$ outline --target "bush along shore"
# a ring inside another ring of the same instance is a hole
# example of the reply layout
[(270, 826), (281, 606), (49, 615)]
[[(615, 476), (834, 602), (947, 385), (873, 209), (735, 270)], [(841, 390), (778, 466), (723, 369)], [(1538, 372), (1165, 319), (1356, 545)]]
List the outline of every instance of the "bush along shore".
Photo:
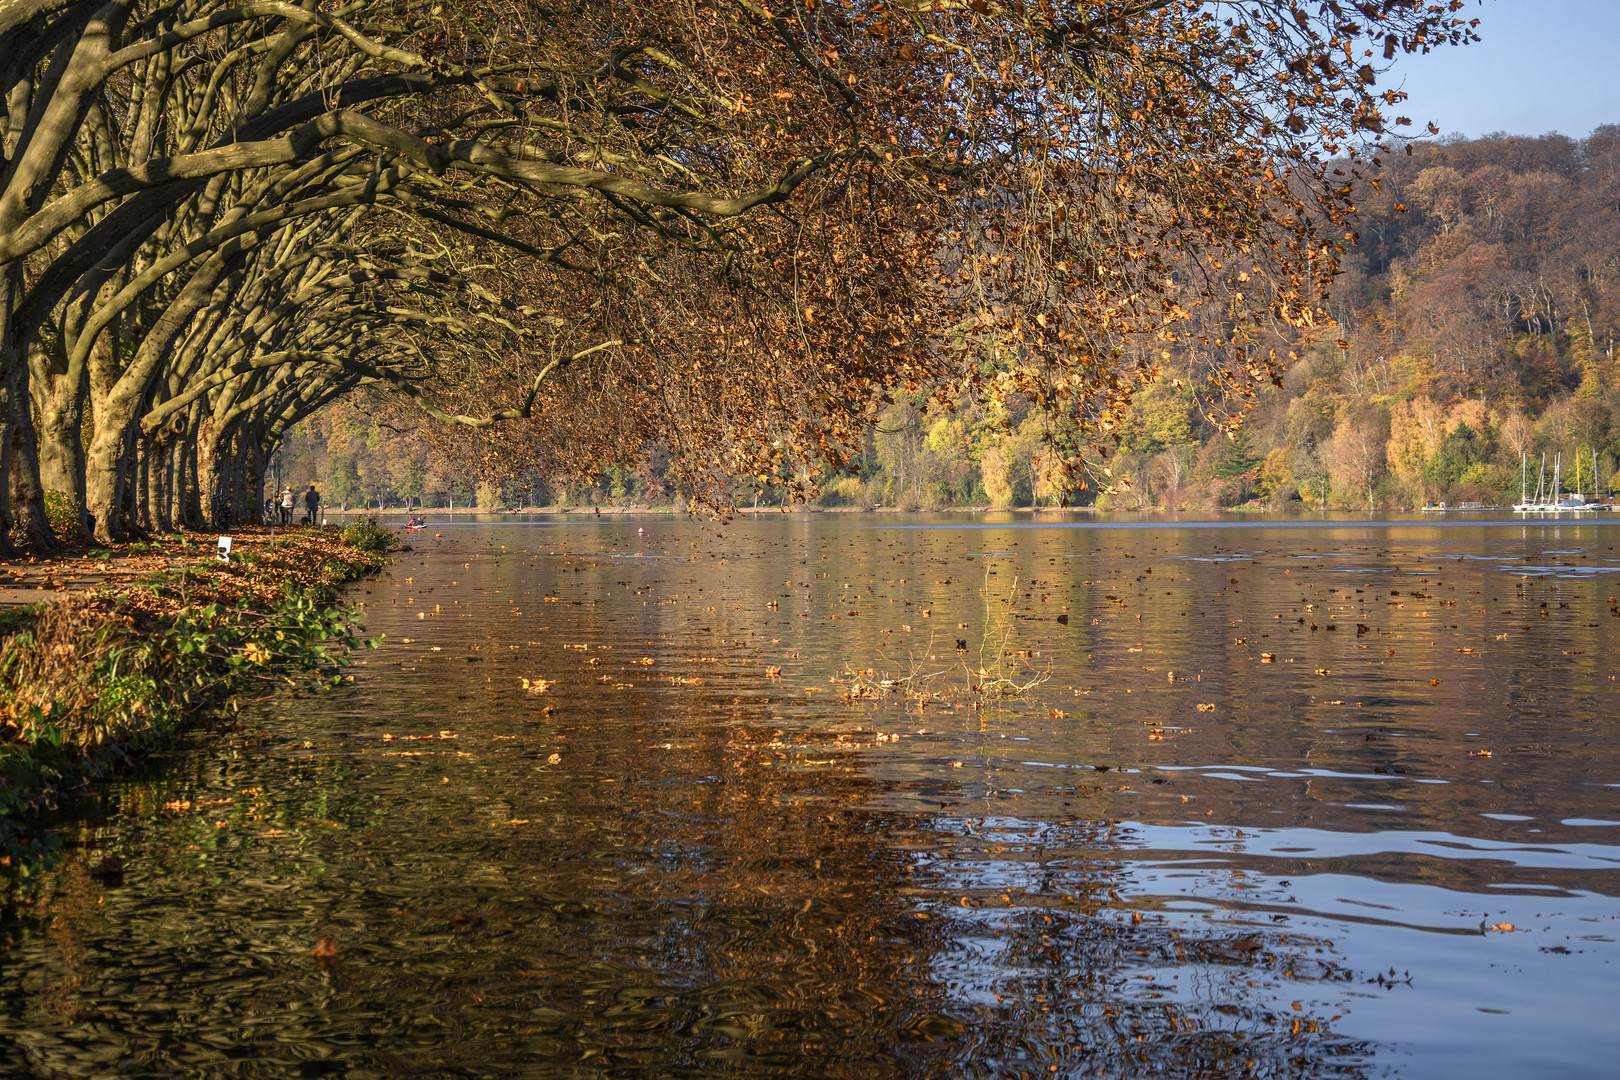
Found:
[[(283, 531), (271, 546), (267, 530), (237, 537), (231, 562), (182, 558), (141, 578), (0, 614), (0, 894), (37, 871), (52, 844), (32, 819), (55, 806), (58, 794), (107, 773), (121, 763), (168, 740), (189, 719), (207, 711), (235, 711), (242, 701), (281, 686), (310, 681), (336, 683), (345, 657), (360, 643), (356, 609), (338, 598), (342, 584), (381, 568), (392, 535), (372, 525), (359, 523), (345, 527)], [(196, 551), (195, 543), (182, 542), (175, 549)]]

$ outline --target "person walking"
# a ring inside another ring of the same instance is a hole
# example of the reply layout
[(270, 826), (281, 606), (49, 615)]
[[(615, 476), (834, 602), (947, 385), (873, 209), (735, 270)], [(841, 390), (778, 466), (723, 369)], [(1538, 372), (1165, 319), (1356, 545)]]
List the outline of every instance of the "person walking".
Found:
[(289, 484), (281, 493), (279, 499), (280, 523), (284, 525), (290, 525), (295, 504), (295, 496), (292, 488)]
[(304, 502), (306, 506), (308, 523), (313, 525), (319, 524), (318, 511), (321, 499), (319, 493), (312, 481), (304, 496)]

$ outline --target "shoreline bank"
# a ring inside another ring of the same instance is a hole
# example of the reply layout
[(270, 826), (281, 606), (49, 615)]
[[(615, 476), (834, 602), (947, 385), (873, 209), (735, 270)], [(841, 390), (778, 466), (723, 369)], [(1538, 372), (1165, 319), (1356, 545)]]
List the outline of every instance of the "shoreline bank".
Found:
[(62, 574), (50, 598), (0, 610), (0, 896), (9, 884), (27, 878), (51, 845), (30, 825), (64, 793), (167, 741), (189, 721), (210, 710), (233, 711), (248, 694), (305, 679), (335, 682), (342, 661), (358, 643), (356, 609), (338, 600), (341, 586), (383, 567), (388, 533), (359, 528), (279, 530), (272, 549), (267, 528), (236, 531), (231, 563), (221, 562), (194, 537), (182, 537), (91, 564), (89, 574), (100, 578), (77, 591), (67, 570), (83, 567), (84, 559), (45, 560)]

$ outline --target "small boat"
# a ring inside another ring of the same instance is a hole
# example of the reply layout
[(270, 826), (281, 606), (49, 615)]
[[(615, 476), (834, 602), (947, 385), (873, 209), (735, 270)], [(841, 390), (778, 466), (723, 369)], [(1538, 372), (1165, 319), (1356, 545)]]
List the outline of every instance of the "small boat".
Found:
[(1439, 514), (1448, 513), (1468, 513), (1486, 511), (1498, 511), (1503, 507), (1472, 500), (1449, 505), (1445, 500), (1438, 503), (1427, 503), (1420, 508), (1422, 512)]

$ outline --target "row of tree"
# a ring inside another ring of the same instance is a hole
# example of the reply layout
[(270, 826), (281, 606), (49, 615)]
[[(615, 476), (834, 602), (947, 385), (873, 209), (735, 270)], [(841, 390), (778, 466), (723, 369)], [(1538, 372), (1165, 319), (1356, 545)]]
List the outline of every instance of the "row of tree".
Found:
[(1280, 372), (1274, 344), (1313, 322), (1345, 249), (1359, 150), (1378, 137), (1399, 94), (1373, 90), (1379, 69), (1398, 54), (1471, 39), (1460, 0), (1258, 0), (1242, 3), (1149, 0), (1029, 6), (974, 0), (797, 0), (786, 5), (596, 0), (562, 9), (526, 1), (388, 0), (332, 7), (313, 0), (0, 0), (0, 466), (0, 541), (51, 545), (44, 495), (58, 491), (99, 539), (256, 517), (266, 465), (292, 424), (360, 387), (382, 388), (444, 426), (436, 438), (487, 477), (535, 469), (581, 474), (662, 445), (673, 485), (696, 498), (725, 499), (737, 476), (807, 492), (819, 468), (844, 468), (860, 453), (870, 418), (900, 391), (989, 400), (1021, 394), (1045, 417), (1049, 465), (1070, 485), (1096, 466), (1134, 391), (1184, 346), (1211, 416)]

